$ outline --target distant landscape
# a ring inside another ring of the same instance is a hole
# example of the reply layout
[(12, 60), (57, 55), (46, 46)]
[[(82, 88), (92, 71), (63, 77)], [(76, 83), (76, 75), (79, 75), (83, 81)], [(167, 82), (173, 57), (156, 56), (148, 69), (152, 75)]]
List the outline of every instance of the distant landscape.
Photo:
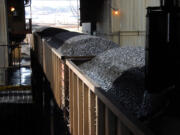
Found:
[[(78, 24), (79, 14), (79, 5), (77, 2), (77, 0), (32, 0), (32, 20), (34, 24), (49, 24), (62, 25), (67, 24), (71, 25), (74, 24)], [(29, 16), (30, 11), (27, 7), (26, 11), (26, 15)]]

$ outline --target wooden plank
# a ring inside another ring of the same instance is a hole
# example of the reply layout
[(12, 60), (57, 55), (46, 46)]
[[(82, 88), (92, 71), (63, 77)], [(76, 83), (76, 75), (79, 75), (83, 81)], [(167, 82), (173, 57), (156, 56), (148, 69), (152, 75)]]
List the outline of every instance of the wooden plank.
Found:
[(77, 134), (79, 135), (79, 132), (80, 128), (79, 130), (80, 126), (80, 120), (79, 122), (80, 117), (79, 112), (80, 114), (79, 107), (79, 78), (77, 76), (77, 83), (76, 81), (77, 85), (77, 94), (76, 92), (77, 100), (77, 120), (78, 118), (77, 123), (77, 131), (78, 129)]
[(60, 89), (59, 85), (60, 83), (59, 78), (60, 74), (59, 67), (60, 69), (59, 64), (59, 58), (57, 56), (57, 95), (58, 99), (57, 98), (58, 102), (57, 100), (58, 104), (58, 105), (61, 109), (61, 101), (60, 103), (61, 99), (60, 101), (61, 98), (60, 93)]
[(56, 76), (57, 76), (56, 81), (57, 85), (56, 83), (57, 88), (57, 92), (56, 93), (57, 97), (57, 101), (59, 108), (60, 106), (60, 98), (61, 98), (59, 94), (60, 91), (59, 86), (59, 67), (58, 63), (59, 65), (59, 60), (57, 56), (56, 57), (56, 73), (57, 71)]
[(79, 78), (78, 80), (78, 95), (79, 93), (78, 98), (78, 116), (79, 114), (78, 119), (79, 117), (78, 124), (78, 131), (79, 135), (83, 135), (83, 91), (82, 93), (83, 89), (83, 84), (81, 80)]
[(89, 128), (88, 123), (89, 125), (88, 115), (89, 111), (88, 113), (88, 88), (84, 83), (84, 88), (83, 93), (84, 91), (83, 96), (83, 102), (84, 100), (83, 105), (83, 135), (90, 135), (88, 134), (89, 132)]
[[(52, 63), (49, 63), (53, 61), (53, 57), (51, 52), (50, 54), (50, 50), (48, 48), (49, 55), (47, 55), (47, 58), (49, 56), (48, 65), (47, 65), (49, 68), (48, 72), (47, 70), (49, 78), (48, 79), (52, 86), (53, 85), (53, 81), (52, 83), (53, 77), (53, 70), (52, 72), (53, 68), (51, 67), (53, 67)], [(50, 74), (50, 72), (51, 72), (51, 73)]]
[(96, 97), (94, 93), (92, 93), (92, 92), (89, 88), (88, 92), (89, 96), (88, 94), (89, 98), (88, 96), (89, 102), (88, 100), (89, 106), (89, 135), (95, 135), (96, 133), (96, 105), (95, 107), (96, 103), (96, 100), (95, 102), (96, 98)]
[(91, 96), (91, 92), (89, 88), (88, 90), (88, 117), (89, 125), (88, 123), (89, 129), (89, 133), (87, 134), (91, 135), (91, 131), (92, 133), (91, 128), (92, 125), (91, 112), (92, 114), (91, 109), (91, 99), (92, 101)]
[(109, 111), (107, 107), (105, 107), (105, 135), (110, 135), (109, 132)]
[(60, 101), (59, 88), (59, 84), (58, 80), (59, 76), (59, 72), (58, 68), (59, 70), (58, 61), (58, 57), (56, 55), (56, 77), (57, 75), (56, 80), (56, 85), (57, 89), (56, 87), (57, 91), (56, 94), (57, 98), (57, 102), (59, 107), (60, 107), (60, 102), (58, 101)]
[(112, 112), (106, 107), (105, 108), (105, 135), (116, 135), (116, 118)]
[(60, 90), (61, 102), (61, 106), (64, 106), (64, 83), (63, 74), (64, 70), (62, 70), (62, 65), (63, 67), (62, 63), (63, 64), (61, 59), (59, 57), (59, 62), (60, 62), (59, 66), (60, 70)]
[[(108, 119), (109, 123), (109, 134), (112, 135), (117, 135), (117, 121), (116, 116), (110, 111), (112, 110), (109, 110), (108, 117), (109, 121)], [(127, 134), (122, 134), (125, 135)]]
[(117, 135), (123, 135), (121, 129), (121, 122), (118, 118), (117, 123)]
[(105, 105), (101, 102), (102, 101), (98, 99), (98, 113), (97, 111), (98, 115), (98, 135), (105, 135)]
[[(42, 39), (43, 53), (43, 69), (44, 73), (46, 73), (45, 64), (45, 54), (46, 56), (45, 51), (44, 39)], [(30, 40), (34, 40), (34, 36), (35, 35), (31, 34), (31, 38), (33, 38)], [(34, 46), (34, 41), (30, 41), (33, 42), (29, 44), (33, 44), (30, 46)]]
[(57, 103), (58, 96), (57, 98), (58, 95), (57, 94), (58, 89), (57, 91), (57, 75), (58, 77), (57, 70), (57, 57), (54, 53), (55, 59), (55, 91), (56, 103)]
[(95, 124), (96, 122), (96, 135), (98, 135), (99, 131), (98, 129), (99, 125), (99, 119), (98, 121), (99, 117), (99, 101), (97, 96), (96, 95), (95, 99), (96, 113)]
[(57, 58), (55, 54), (53, 52), (54, 60), (55, 69), (54, 72), (54, 79), (55, 77), (54, 84), (54, 96), (57, 104), (57, 59), (55, 58)]
[(58, 63), (59, 73), (59, 77), (58, 81), (59, 85), (58, 84), (59, 90), (59, 94), (58, 92), (60, 99), (59, 100), (60, 104), (61, 108), (63, 104), (63, 98), (64, 98), (62, 94), (62, 89), (61, 85), (62, 87), (61, 80), (62, 76), (61, 65), (61, 60), (62, 59), (58, 58)]
[[(51, 55), (50, 55), (52, 59), (49, 63), (50, 63), (50, 72), (49, 70), (50, 78), (50, 82), (53, 86), (51, 86), (52, 88), (54, 85), (54, 67), (53, 63), (54, 59), (53, 54), (49, 49), (49, 51)], [(51, 73), (52, 70), (52, 75)]]
[(70, 131), (72, 135), (73, 135), (73, 110), (74, 112), (73, 103), (73, 73), (69, 68), (69, 78), (70, 76), (69, 81), (70, 79), (69, 88), (69, 103), (71, 104), (69, 104), (70, 118)]
[(50, 83), (54, 85), (51, 85), (52, 91), (53, 89), (53, 93), (55, 96), (55, 85), (56, 87), (55, 80), (55, 74), (56, 76), (55, 70), (56, 72), (55, 67), (55, 57), (54, 53), (52, 53), (52, 57), (53, 57), (52, 63), (53, 69), (51, 70), (53, 73), (53, 79), (50, 81), (53, 83)]
[(73, 107), (74, 105), (73, 118), (74, 118), (73, 121), (73, 131), (74, 129), (73, 135), (78, 135), (78, 111), (77, 100), (78, 102), (77, 95), (77, 77), (74, 73), (74, 78), (73, 79), (74, 83), (73, 88)]
[(56, 57), (56, 75), (55, 73), (56, 77), (56, 93), (55, 91), (56, 97), (56, 103), (59, 104), (59, 102), (57, 101), (59, 101), (58, 88), (58, 75), (59, 77), (58, 72), (58, 59), (56, 55), (55, 59)]
[(68, 97), (69, 93), (68, 91), (69, 87), (69, 84), (68, 86), (69, 82), (69, 72), (68, 74), (69, 70), (66, 69), (68, 69), (67, 65), (63, 62), (65, 68), (64, 73), (65, 74), (64, 77), (64, 94), (65, 98), (64, 103), (67, 108), (69, 104), (68, 101), (69, 95)]

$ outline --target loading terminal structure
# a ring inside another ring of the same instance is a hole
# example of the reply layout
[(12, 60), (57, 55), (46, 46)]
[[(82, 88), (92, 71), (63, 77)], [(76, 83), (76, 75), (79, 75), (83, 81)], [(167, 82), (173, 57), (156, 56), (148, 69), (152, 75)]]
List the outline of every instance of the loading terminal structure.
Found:
[[(32, 5), (30, 0), (21, 0), (19, 4), (10, 1), (2, 0), (0, 2), (0, 52), (0, 120), (2, 124), (0, 127), (2, 134), (23, 134), (31, 134), (54, 135), (61, 134), (68, 135), (131, 135), (179, 135), (180, 121), (179, 117), (180, 113), (178, 108), (179, 98), (179, 45), (180, 41), (178, 36), (180, 32), (179, 20), (180, 10), (180, 1), (176, 0), (144, 1), (130, 2), (121, 0), (111, 1), (98, 1), (100, 2), (80, 0), (81, 23), (84, 25), (90, 21), (92, 28), (90, 33), (96, 32), (96, 36), (75, 32), (53, 27), (41, 27), (32, 31), (31, 17), (26, 25), (24, 7)], [(131, 17), (135, 18), (134, 14), (130, 15), (131, 10), (126, 11), (125, 7), (130, 5), (135, 9), (131, 12), (137, 13), (141, 12), (143, 18), (131, 21)], [(19, 54), (20, 49), (26, 49), (26, 44), (30, 44), (30, 54)], [(111, 12), (117, 10), (117, 14), (129, 13), (125, 15), (115, 17)], [(138, 6), (142, 8), (142, 4), (148, 6), (146, 15), (145, 9), (138, 11)], [(28, 43), (23, 42), (26, 34), (30, 34), (28, 37)], [(139, 30), (134, 31), (135, 27)], [(137, 38), (143, 38), (141, 41)], [(103, 10), (106, 6), (107, 10)], [(139, 28), (143, 28), (142, 32)], [(27, 63), (31, 60), (31, 64)], [(106, 19), (103, 17), (107, 15)], [(133, 35), (135, 38), (131, 39)]]

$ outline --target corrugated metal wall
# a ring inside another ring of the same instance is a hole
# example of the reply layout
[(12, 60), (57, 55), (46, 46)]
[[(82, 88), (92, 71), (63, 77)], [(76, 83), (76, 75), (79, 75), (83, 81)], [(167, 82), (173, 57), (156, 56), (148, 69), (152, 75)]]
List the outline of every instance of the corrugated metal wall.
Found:
[(6, 45), (8, 44), (7, 31), (7, 24), (6, 13), (5, 0), (0, 0), (0, 67), (7, 67), (8, 65), (8, 48), (7, 46), (3, 46)]
[[(107, 38), (109, 38), (122, 46), (127, 45), (138, 45), (143, 46), (145, 45), (146, 17), (146, 8), (149, 6), (159, 6), (160, 4), (160, 0), (111, 0), (111, 5), (108, 5), (108, 6), (116, 9), (120, 9), (120, 16), (113, 16), (111, 13), (111, 19), (109, 20), (108, 21), (105, 17), (103, 21), (109, 23), (111, 28), (110, 29), (109, 33), (106, 31), (108, 34), (105, 34)], [(104, 31), (97, 29), (97, 33), (103, 33)], [(104, 34), (100, 34), (98, 35), (102, 35)], [(102, 25), (101, 28), (103, 28)], [(108, 11), (111, 12), (113, 11)]]

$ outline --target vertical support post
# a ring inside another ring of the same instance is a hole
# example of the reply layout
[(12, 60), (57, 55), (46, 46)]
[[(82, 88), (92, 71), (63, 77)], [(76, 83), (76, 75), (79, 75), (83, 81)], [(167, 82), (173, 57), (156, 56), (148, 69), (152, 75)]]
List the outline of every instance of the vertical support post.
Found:
[(70, 115), (70, 131), (72, 135), (73, 135), (74, 131), (73, 130), (73, 114), (74, 110), (73, 103), (73, 93), (74, 95), (73, 88), (73, 73), (69, 68), (69, 75), (70, 79), (68, 80), (70, 80), (69, 85), (69, 99), (70, 105), (69, 103)]
[(84, 83), (84, 88), (83, 93), (84, 91), (83, 96), (83, 135), (88, 135), (89, 131), (89, 128), (88, 123), (89, 125), (88, 115), (89, 111), (88, 113), (88, 88)]
[(117, 135), (122, 135), (122, 130), (121, 132), (122, 127), (121, 129), (121, 124), (120, 120), (117, 120)]
[[(65, 88), (64, 89), (65, 84), (64, 86), (65, 82), (65, 80), (64, 76), (65, 72), (64, 68), (64, 64), (62, 60), (60, 60), (60, 66), (59, 64), (60, 70), (60, 85), (61, 83), (60, 88), (60, 95), (61, 99), (60, 103), (61, 101), (61, 106), (65, 105), (64, 104), (64, 98), (65, 98), (64, 94)], [(70, 69), (69, 68), (69, 70), (70, 70)], [(72, 88), (71, 87), (71, 89), (72, 89)]]
[(89, 88), (88, 93), (89, 94), (88, 97), (89, 101), (88, 102), (89, 110), (88, 108), (89, 112), (89, 135), (95, 135), (96, 133), (96, 105), (95, 107), (96, 103), (96, 97), (94, 93), (92, 93), (92, 92)]
[(99, 124), (99, 119), (100, 121), (99, 116), (99, 100), (97, 95), (95, 98), (95, 102), (96, 106), (95, 104), (96, 108), (95, 107), (96, 111), (96, 113), (95, 111), (96, 115), (95, 121), (96, 125), (96, 135), (98, 135), (99, 129), (98, 130)]
[(105, 105), (100, 101), (102, 100), (98, 99), (98, 135), (105, 135)]
[[(116, 123), (117, 127), (116, 125), (117, 132), (117, 135), (132, 135), (131, 131), (117, 118), (117, 125)], [(134, 133), (134, 135), (135, 135), (135, 134)]]
[(109, 111), (107, 107), (105, 107), (105, 135), (110, 135), (109, 132)]
[(78, 124), (78, 131), (79, 135), (83, 135), (83, 91), (82, 93), (83, 89), (83, 84), (82, 80), (78, 79), (78, 92), (79, 90), (78, 97), (78, 119), (79, 117)]
[(78, 91), (77, 93), (77, 75), (74, 74), (74, 80), (73, 78), (74, 83), (73, 88), (73, 94), (74, 92), (73, 97), (73, 104), (74, 108), (73, 115), (73, 128), (74, 132), (73, 133), (74, 135), (78, 135), (78, 107), (77, 103), (78, 105), (77, 100), (78, 100), (77, 95)]
[(9, 59), (8, 56), (8, 31), (7, 26), (8, 28), (7, 22), (8, 24), (7, 19), (7, 13), (6, 4), (6, 0), (0, 0), (0, 67), (8, 67), (8, 62), (9, 64), (8, 59)]

